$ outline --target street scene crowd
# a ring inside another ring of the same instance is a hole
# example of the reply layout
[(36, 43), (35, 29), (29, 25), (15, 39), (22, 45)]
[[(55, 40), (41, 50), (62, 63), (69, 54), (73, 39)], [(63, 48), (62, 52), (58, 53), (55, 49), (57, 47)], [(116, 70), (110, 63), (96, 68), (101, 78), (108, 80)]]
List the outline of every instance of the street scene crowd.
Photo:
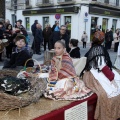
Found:
[[(71, 38), (71, 32), (68, 28), (68, 22), (64, 25), (59, 26), (59, 22), (55, 21), (55, 23), (51, 28), (51, 24), (46, 24), (44, 29), (42, 29), (42, 25), (36, 19), (31, 27), (32, 34), (34, 39), (33, 40), (32, 46), (29, 46), (30, 38), (25, 28), (22, 24), (22, 20), (17, 20), (14, 29), (9, 20), (5, 20), (0, 22), (0, 62), (4, 62), (3, 69), (7, 69), (12, 70), (14, 69), (18, 70), (23, 68), (27, 60), (32, 59), (33, 54), (41, 55), (41, 48), (43, 47), (44, 51), (51, 51), (54, 53), (54, 57), (50, 59), (50, 66), (45, 66), (48, 70), (45, 77), (47, 82), (47, 87), (44, 93), (44, 97), (54, 100), (81, 100), (86, 99), (90, 97), (95, 93), (96, 93), (98, 97), (96, 107), (94, 118), (100, 120), (117, 120), (120, 116), (120, 76), (119, 72), (120, 68), (120, 32), (117, 28), (114, 34), (111, 27), (110, 31), (107, 28), (106, 33), (102, 32), (96, 25), (96, 29), (94, 35), (91, 39), (91, 47), (82, 58), (79, 46), (79, 42), (83, 43), (83, 47), (85, 50), (88, 39), (87, 31), (83, 31), (83, 34), (79, 41), (77, 39)], [(9, 75), (8, 78), (2, 79), (0, 85), (0, 89), (6, 93), (12, 95), (20, 94), (30, 89), (29, 84), (30, 84), (27, 80), (23, 82), (28, 86), (23, 89), (16, 89), (12, 87), (11, 88), (5, 87), (8, 85)], [(109, 51), (111, 48), (112, 44), (114, 44), (114, 52), (118, 52), (117, 53), (116, 59), (114, 64), (112, 63), (109, 55)], [(18, 73), (18, 78), (22, 79), (24, 75), (24, 77), (30, 77), (28, 73), (24, 71)], [(32, 61), (28, 61), (25, 67), (34, 67), (34, 61), (30, 60)], [(39, 72), (38, 66), (35, 70)], [(2, 58), (4, 57), (8, 58), (5, 60)], [(8, 82), (3, 82), (6, 80)], [(21, 84), (19, 82), (19, 87)], [(75, 66), (75, 62), (77, 63)], [(13, 84), (13, 82), (10, 83)]]

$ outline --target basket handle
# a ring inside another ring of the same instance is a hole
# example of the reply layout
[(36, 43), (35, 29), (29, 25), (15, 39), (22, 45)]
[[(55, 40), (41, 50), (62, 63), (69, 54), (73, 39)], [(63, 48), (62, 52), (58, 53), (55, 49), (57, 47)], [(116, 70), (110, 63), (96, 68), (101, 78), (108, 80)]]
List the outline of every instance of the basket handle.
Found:
[(40, 73), (42, 73), (42, 70), (40, 65), (38, 61), (34, 59), (30, 59), (32, 58), (29, 59), (26, 61), (23, 69), (26, 71), (26, 66), (28, 62), (28, 61), (33, 60), (37, 63), (38, 63), (38, 65), (40, 69)]

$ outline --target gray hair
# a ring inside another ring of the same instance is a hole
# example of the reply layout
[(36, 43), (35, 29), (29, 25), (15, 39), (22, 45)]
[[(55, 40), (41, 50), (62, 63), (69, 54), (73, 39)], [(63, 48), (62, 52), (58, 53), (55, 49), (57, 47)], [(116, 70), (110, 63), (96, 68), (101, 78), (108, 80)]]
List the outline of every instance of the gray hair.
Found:
[(61, 29), (63, 27), (67, 28), (66, 27), (65, 25), (61, 25), (60, 28)]

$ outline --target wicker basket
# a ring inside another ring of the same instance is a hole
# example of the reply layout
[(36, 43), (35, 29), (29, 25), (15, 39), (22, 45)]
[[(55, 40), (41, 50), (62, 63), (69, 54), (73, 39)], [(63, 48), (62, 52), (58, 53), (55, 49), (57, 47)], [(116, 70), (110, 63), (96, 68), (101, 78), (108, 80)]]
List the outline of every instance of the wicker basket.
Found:
[[(25, 71), (29, 73), (33, 73), (34, 69), (33, 67), (26, 67), (28, 62), (31, 60), (32, 60), (38, 64), (40, 70), (39, 73), (42, 73), (42, 70), (40, 65), (38, 61), (34, 59), (30, 59), (32, 58), (28, 59), (25, 63), (24, 68), (20, 71)], [(34, 72), (34, 74), (35, 74), (35, 73)]]
[[(44, 92), (47, 86), (47, 84), (45, 80), (41, 78), (35, 77), (35, 76), (32, 78), (28, 78), (29, 82), (30, 81), (32, 88), (31, 86), (31, 90), (25, 93), (20, 94), (19, 96), (15, 96), (7, 94), (8, 93), (3, 93), (3, 91), (0, 91), (0, 110), (10, 110), (20, 108), (24, 106), (26, 106), (34, 102), (37, 102), (40, 98)], [(10, 76), (17, 77), (15, 76), (19, 73), (18, 72), (10, 70), (0, 70), (0, 78), (2, 78), (9, 75)]]

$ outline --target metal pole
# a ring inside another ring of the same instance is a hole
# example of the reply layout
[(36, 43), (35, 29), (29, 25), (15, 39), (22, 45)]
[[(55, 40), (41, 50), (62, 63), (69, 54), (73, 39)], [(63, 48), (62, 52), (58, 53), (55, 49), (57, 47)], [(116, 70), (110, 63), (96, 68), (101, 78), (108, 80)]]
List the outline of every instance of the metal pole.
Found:
[(85, 32), (86, 30), (86, 20), (85, 22)]

